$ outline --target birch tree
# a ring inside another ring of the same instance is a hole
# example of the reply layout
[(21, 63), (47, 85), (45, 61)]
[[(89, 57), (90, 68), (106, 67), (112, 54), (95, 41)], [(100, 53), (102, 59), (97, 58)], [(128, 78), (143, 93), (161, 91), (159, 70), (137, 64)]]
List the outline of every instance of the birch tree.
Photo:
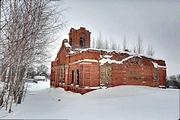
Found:
[(96, 43), (94, 36), (92, 39), (92, 48), (96, 48), (96, 44), (95, 41)]
[(105, 42), (105, 49), (109, 49), (109, 43), (106, 37)]
[(117, 50), (117, 43), (116, 43), (113, 41), (111, 45), (113, 46), (111, 46), (112, 50)]
[(99, 49), (103, 49), (104, 47), (103, 41), (101, 33), (99, 33), (99, 34), (96, 41), (96, 48)]
[(123, 45), (123, 50), (125, 51), (127, 49), (127, 45), (126, 36), (124, 36)]
[(1, 0), (1, 24), (0, 28), (1, 36), (0, 42), (1, 48), (1, 56), (3, 56), (2, 63), (2, 79), (4, 82), (3, 89), (0, 94), (0, 106), (6, 108), (10, 113), (12, 110), (12, 106), (13, 102), (16, 104), (20, 104), (24, 95), (25, 82), (24, 78), (27, 70), (29, 66), (38, 61), (42, 61), (47, 54), (48, 43), (54, 42), (48, 36), (58, 29), (62, 28), (63, 24), (60, 17), (62, 10), (58, 11), (52, 4), (49, 0)]
[(140, 35), (138, 36), (138, 40), (136, 48), (136, 52), (139, 54), (143, 54), (144, 50), (143, 46), (143, 42)]

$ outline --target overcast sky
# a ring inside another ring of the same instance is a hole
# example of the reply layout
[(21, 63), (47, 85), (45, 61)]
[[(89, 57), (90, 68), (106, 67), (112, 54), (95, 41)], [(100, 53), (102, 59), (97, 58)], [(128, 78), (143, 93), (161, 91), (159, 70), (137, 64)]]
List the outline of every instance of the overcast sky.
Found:
[(92, 36), (97, 37), (100, 32), (104, 38), (114, 41), (122, 46), (124, 35), (126, 37), (128, 44), (128, 49), (133, 49), (133, 48), (137, 42), (138, 34), (142, 38), (145, 50), (149, 44), (152, 45), (155, 51), (155, 57), (161, 58), (165, 60), (167, 65), (167, 71), (168, 75), (180, 73), (180, 49), (179, 51), (180, 45), (180, 0), (63, 0), (63, 7), (68, 9), (64, 13), (64, 17), (67, 22), (66, 27), (60, 32), (60, 36), (58, 42), (59, 45), (57, 45), (53, 52), (52, 59), (55, 58), (61, 43), (64, 38), (68, 38), (69, 28), (73, 27), (77, 29), (82, 26), (92, 32)]

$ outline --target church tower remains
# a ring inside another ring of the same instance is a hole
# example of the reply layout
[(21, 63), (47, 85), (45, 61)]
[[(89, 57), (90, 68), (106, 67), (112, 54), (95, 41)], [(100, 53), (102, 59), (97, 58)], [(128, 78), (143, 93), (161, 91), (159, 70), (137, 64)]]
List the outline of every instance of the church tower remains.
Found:
[(81, 28), (77, 30), (73, 28), (70, 29), (69, 38), (69, 43), (72, 47), (73, 49), (76, 48), (90, 48), (90, 36), (91, 32), (90, 32), (83, 27), (79, 27)]

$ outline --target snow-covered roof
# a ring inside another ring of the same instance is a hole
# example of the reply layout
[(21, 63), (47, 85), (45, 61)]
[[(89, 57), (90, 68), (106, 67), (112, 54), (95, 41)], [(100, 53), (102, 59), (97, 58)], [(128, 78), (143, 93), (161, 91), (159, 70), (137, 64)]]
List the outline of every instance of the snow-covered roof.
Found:
[(152, 61), (154, 68), (158, 68), (158, 64)]
[(124, 64), (122, 63), (134, 57), (136, 56), (130, 56), (125, 58), (120, 61), (114, 60), (109, 59), (111, 58), (102, 58), (100, 61), (99, 59), (100, 65), (104, 65), (106, 63), (113, 64), (111, 63), (120, 64)]
[(113, 56), (111, 55), (104, 55), (103, 58), (108, 58), (106, 59), (110, 58), (109, 59)]
[(124, 51), (120, 50), (106, 49), (102, 49), (92, 48), (83, 48), (85, 49), (75, 48), (77, 49), (73, 49), (78, 53), (79, 51), (81, 53), (85, 51), (100, 51), (98, 52), (103, 51), (109, 53), (115, 52), (116, 53), (123, 53), (127, 54), (131, 56), (136, 56), (149, 58), (155, 60), (162, 60), (164, 59), (160, 59), (155, 57), (142, 54), (138, 54), (133, 52)]
[(154, 68), (166, 68), (166, 66), (159, 65), (156, 63), (152, 61)]
[(71, 50), (69, 53), (70, 54), (72, 54), (77, 53)]
[(158, 68), (166, 68), (166, 66), (158, 65)]
[[(77, 48), (75, 49), (71, 49), (71, 52), (70, 50), (69, 55), (75, 54), (77, 53), (81, 53), (87, 51), (95, 51), (100, 52), (104, 51), (102, 52), (107, 52), (107, 54), (106, 55), (102, 55), (101, 58), (103, 59), (99, 60), (101, 66), (102, 65), (106, 63), (112, 64), (113, 63), (120, 64), (124, 64), (122, 63), (134, 57), (138, 57), (141, 58), (143, 57), (148, 58), (153, 60), (151, 61), (153, 64), (155, 68), (166, 68), (166, 66), (158, 65), (158, 63), (152, 61), (155, 60), (161, 60), (163, 59), (159, 59), (154, 57), (141, 54), (139, 54), (131, 52), (118, 50), (107, 49), (103, 49), (89, 48), (80, 49), (82, 48)], [(124, 53), (129, 55), (128, 57), (124, 58), (125, 59), (119, 61), (111, 59), (113, 55), (110, 55), (113, 53), (117, 53), (119, 54)], [(87, 60), (80, 60), (73, 63), (85, 62), (86, 61), (87, 63)]]
[[(103, 57), (100, 61), (99, 59), (100, 65), (104, 65), (105, 63), (114, 64), (112, 63), (119, 64), (124, 64), (122, 63), (134, 57), (140, 57), (141, 59), (141, 56), (132, 55), (125, 58), (120, 61), (110, 59), (112, 58), (110, 57), (106, 57), (107, 56), (109, 55), (105, 55), (105, 57), (103, 56)], [(158, 63), (156, 63), (152, 61), (151, 61), (155, 69), (156, 68), (166, 68), (166, 66), (158, 65)]]
[(82, 59), (84, 60), (79, 60), (72, 63), (73, 64), (79, 63), (82, 62), (98, 62), (98, 60), (92, 59)]
[(71, 48), (71, 45), (67, 42), (65, 43), (64, 44), (66, 48)]

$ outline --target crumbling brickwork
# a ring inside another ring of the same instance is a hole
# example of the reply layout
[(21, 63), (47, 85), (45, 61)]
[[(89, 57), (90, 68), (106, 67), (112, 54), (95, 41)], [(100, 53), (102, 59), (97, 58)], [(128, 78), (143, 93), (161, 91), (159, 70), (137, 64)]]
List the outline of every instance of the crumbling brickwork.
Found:
[(69, 35), (69, 40), (64, 39), (55, 59), (51, 64), (51, 86), (56, 87), (63, 87), (64, 89), (83, 94), (90, 91), (97, 89), (103, 86), (110, 87), (121, 85), (142, 85), (156, 87), (161, 87), (165, 86), (166, 80), (166, 65), (164, 60), (157, 60), (152, 58), (123, 51), (111, 51), (107, 50), (95, 49), (90, 48), (90, 35), (91, 33), (87, 30), (82, 27), (78, 30), (71, 28)]

